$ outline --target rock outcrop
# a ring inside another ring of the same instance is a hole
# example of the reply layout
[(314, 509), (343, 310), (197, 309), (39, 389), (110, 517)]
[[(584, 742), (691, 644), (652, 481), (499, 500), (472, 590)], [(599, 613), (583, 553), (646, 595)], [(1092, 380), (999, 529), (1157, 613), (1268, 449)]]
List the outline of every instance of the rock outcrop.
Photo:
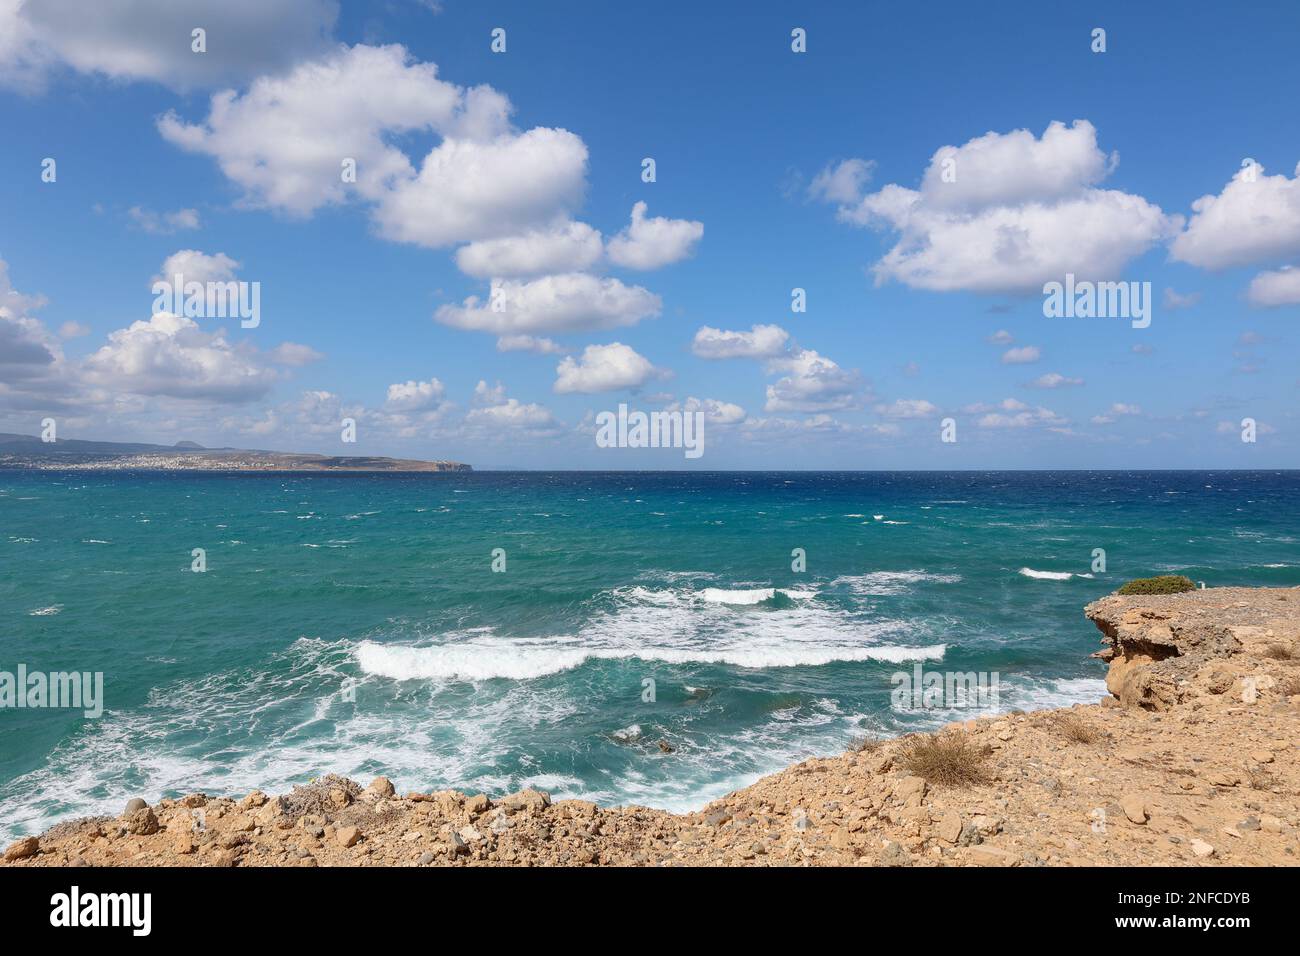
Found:
[[(1300, 589), (1224, 588), (1170, 596), (1106, 597), (1086, 609), (1106, 637), (1111, 699), (1063, 710), (990, 715), (950, 725), (940, 733), (872, 743), (837, 757), (809, 759), (692, 813), (680, 815), (639, 807), (602, 808), (583, 800), (554, 800), (537, 789), (495, 796), (449, 791), (399, 793), (382, 777), (365, 787), (339, 776), (324, 777), (276, 798), (257, 791), (238, 799), (193, 794), (148, 805), (133, 799), (121, 817), (73, 821), (16, 842), (4, 852), (5, 866), (145, 865), (149, 866), (816, 865), (948, 866), (1111, 865), (1300, 865)], [(927, 764), (912, 759), (930, 743), (930, 766), (938, 752), (978, 764), (978, 773), (921, 776)], [(973, 782), (959, 787), (941, 782), (956, 776)]]
[(1286, 663), (1300, 658), (1300, 589), (1213, 588), (1174, 595), (1148, 596), (1109, 596), (1088, 605), (1084, 613), (1100, 627), (1108, 647), (1094, 656), (1108, 662), (1107, 689), (1125, 706), (1164, 712), (1197, 695), (1265, 689), (1295, 673)]

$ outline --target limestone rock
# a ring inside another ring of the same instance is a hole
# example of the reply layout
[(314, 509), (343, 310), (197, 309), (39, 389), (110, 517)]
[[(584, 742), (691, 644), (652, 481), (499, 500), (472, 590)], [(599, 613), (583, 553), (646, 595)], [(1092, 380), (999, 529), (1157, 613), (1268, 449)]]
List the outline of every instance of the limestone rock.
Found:
[(986, 866), (1017, 866), (1020, 862), (1020, 858), (1014, 853), (988, 845), (972, 846), (968, 851), (968, 858), (977, 865)]
[(159, 823), (152, 809), (146, 806), (131, 813), (125, 817), (124, 824), (127, 832), (134, 835), (148, 836), (158, 832), (159, 828)]
[(40, 845), (38, 837), (28, 836), (13, 843), (4, 851), (4, 860), (8, 862), (33, 857), (39, 852)]
[(1148, 814), (1143, 799), (1137, 794), (1127, 794), (1120, 798), (1120, 806), (1127, 818), (1133, 823), (1139, 825), (1144, 825), (1148, 819)]
[(963, 822), (960, 814), (950, 810), (940, 820), (936, 828), (936, 836), (941, 840), (951, 845), (956, 845), (961, 835), (963, 826)]
[(503, 797), (498, 803), (509, 811), (516, 811), (526, 809), (537, 811), (549, 807), (551, 802), (549, 794), (530, 788)]

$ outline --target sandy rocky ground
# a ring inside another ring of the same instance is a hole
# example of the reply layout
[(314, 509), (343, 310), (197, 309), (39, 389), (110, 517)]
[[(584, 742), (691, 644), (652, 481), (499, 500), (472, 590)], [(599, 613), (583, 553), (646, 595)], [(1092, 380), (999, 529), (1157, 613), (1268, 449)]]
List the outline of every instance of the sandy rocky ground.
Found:
[[(1165, 865), (1297, 865), (1300, 858), (1300, 589), (1215, 588), (1175, 596), (1105, 597), (1085, 609), (1103, 633), (1110, 699), (1066, 710), (1007, 714), (950, 725), (939, 733), (866, 744), (840, 756), (807, 760), (715, 802), (699, 812), (682, 815), (636, 807), (604, 808), (579, 800), (554, 801), (536, 789), (496, 796), (448, 791), (399, 795), (384, 777), (366, 785), (330, 776), (274, 798), (257, 791), (238, 799), (190, 795), (149, 805), (133, 799), (120, 817), (75, 820), (10, 845), (3, 857), (7, 866), (105, 866), (860, 865), (906, 866)], [(957, 785), (911, 773), (909, 757), (937, 738), (966, 755), (958, 763), (978, 779)]]

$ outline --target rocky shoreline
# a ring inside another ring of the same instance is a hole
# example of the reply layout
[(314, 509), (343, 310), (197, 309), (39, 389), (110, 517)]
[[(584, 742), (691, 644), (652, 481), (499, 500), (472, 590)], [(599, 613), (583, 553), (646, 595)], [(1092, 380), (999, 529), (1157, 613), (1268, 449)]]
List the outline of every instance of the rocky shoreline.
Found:
[(1004, 714), (952, 724), (939, 732), (865, 744), (840, 756), (807, 760), (687, 815), (636, 807), (603, 808), (581, 800), (554, 801), (535, 789), (497, 797), (451, 791), (398, 795), (385, 777), (363, 787), (342, 777), (325, 777), (276, 798), (256, 791), (238, 799), (195, 794), (150, 804), (133, 799), (120, 817), (72, 821), (12, 844), (4, 853), (5, 866), (827, 865), (1004, 866), (1298, 865), (1300, 849), (1300, 588), (1215, 588), (1174, 595), (1106, 597), (1085, 608), (1103, 634), (1109, 699), (1062, 710)]

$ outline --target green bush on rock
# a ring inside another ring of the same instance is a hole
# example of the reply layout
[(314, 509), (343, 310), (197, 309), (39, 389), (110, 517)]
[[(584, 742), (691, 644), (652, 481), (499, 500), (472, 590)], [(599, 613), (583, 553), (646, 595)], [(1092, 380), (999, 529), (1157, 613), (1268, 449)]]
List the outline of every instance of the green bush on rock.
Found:
[(1117, 593), (1121, 595), (1151, 595), (1179, 593), (1196, 589), (1195, 583), (1185, 576), (1179, 575), (1163, 575), (1154, 577), (1134, 579), (1121, 586)]

